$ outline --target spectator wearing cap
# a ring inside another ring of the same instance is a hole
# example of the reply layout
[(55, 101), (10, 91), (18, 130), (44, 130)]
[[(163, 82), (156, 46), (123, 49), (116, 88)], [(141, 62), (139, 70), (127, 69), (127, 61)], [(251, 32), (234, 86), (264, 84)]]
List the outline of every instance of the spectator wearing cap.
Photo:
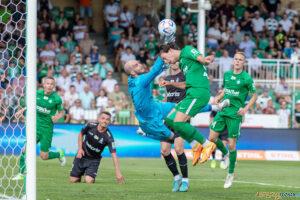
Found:
[(108, 61), (107, 63), (107, 58), (105, 56), (101, 56), (100, 54), (98, 62), (94, 67), (94, 71), (98, 72), (99, 77), (103, 80), (105, 80), (107, 76), (107, 72), (112, 72), (114, 71), (112, 66)]
[(125, 50), (125, 53), (121, 55), (121, 58), (120, 59), (122, 63), (122, 68), (128, 61), (135, 60), (136, 60), (136, 58), (134, 54), (132, 52), (132, 48), (129, 46), (127, 46)]
[(79, 73), (77, 73), (75, 81), (74, 80), (71, 84), (75, 86), (76, 92), (80, 94), (81, 91), (83, 91), (85, 86), (87, 85), (85, 81), (83, 80), (82, 79), (82, 75)]
[(102, 87), (105, 91), (105, 92), (109, 94), (110, 93), (114, 91), (114, 87), (117, 83), (117, 81), (116, 80), (112, 78), (112, 72), (107, 72), (107, 77), (102, 83)]
[(285, 124), (288, 124), (288, 128), (290, 128), (291, 119), (290, 114), (291, 114), (290, 109), (287, 108), (287, 103), (283, 101), (283, 102), (280, 103), (280, 107), (277, 111), (277, 113), (280, 117), (280, 121)]
[(274, 32), (277, 30), (278, 22), (275, 18), (275, 12), (271, 12), (270, 15), (270, 17), (266, 19), (265, 24), (267, 28), (267, 30)]
[(69, 107), (73, 106), (76, 99), (80, 98), (79, 97), (78, 93), (77, 93), (74, 85), (70, 85), (69, 90), (67, 90), (64, 94), (64, 100), (65, 104)]
[(133, 33), (133, 31), (132, 27), (134, 23), (134, 18), (133, 14), (129, 11), (128, 6), (125, 5), (123, 8), (123, 11), (121, 13), (119, 18), (120, 22), (120, 27), (124, 29), (126, 35), (130, 37), (132, 37)]
[(207, 32), (207, 36), (208, 40), (207, 39), (207, 44), (210, 48), (215, 49), (219, 44), (219, 42), (217, 41), (221, 40), (221, 31), (219, 30), (220, 26), (220, 24), (219, 23), (215, 23), (214, 26), (209, 28)]
[(262, 110), (262, 113), (265, 114), (276, 114), (276, 109), (274, 108), (272, 99), (269, 99), (267, 103), (267, 107)]
[[(285, 44), (285, 46), (283, 50), (282, 51), (282, 55), (284, 59), (290, 59), (292, 54), (293, 53), (295, 52), (293, 48), (290, 46), (290, 42), (288, 41), (286, 41)], [(289, 70), (288, 68), (287, 70)]]
[(187, 45), (188, 45), (192, 46), (197, 47), (197, 27), (196, 25), (192, 23), (190, 26), (190, 29), (187, 35)]
[(264, 19), (261, 17), (259, 11), (257, 11), (253, 14), (255, 14), (255, 16), (252, 20), (252, 29), (254, 34), (258, 39), (261, 36), (264, 29), (265, 23)]
[(55, 55), (56, 59), (58, 59), (59, 63), (59, 64), (64, 66), (68, 63), (69, 59), (69, 57), (67, 53), (65, 52), (65, 48), (64, 46), (60, 46), (60, 50), (58, 54)]
[(254, 51), (251, 58), (248, 59), (248, 66), (250, 67), (251, 71), (251, 76), (254, 78), (260, 78), (261, 75), (260, 72), (262, 64), (261, 60), (262, 59), (258, 58), (257, 53), (258, 52)]
[(238, 46), (235, 42), (233, 37), (231, 35), (228, 40), (228, 41), (223, 48), (228, 51), (229, 54), (230, 55), (228, 56), (233, 58), (234, 56), (234, 55), (238, 49)]
[(91, 77), (88, 81), (88, 84), (91, 90), (95, 96), (97, 96), (102, 86), (102, 80), (103, 79), (99, 78), (98, 72), (96, 71), (94, 71), (93, 74), (92, 79)]
[(146, 41), (145, 46), (145, 50), (148, 51), (148, 52), (152, 59), (154, 59), (155, 55), (158, 53), (159, 49), (159, 44), (158, 40), (155, 39), (155, 35), (154, 34), (150, 34), (149, 37), (150, 38)]
[(246, 58), (248, 58), (252, 57), (252, 52), (255, 47), (256, 47), (255, 43), (251, 40), (250, 41), (250, 37), (247, 33), (246, 35), (245, 33), (244, 40), (240, 43), (239, 48), (240, 49), (245, 53)]
[(91, 40), (89, 37), (89, 33), (85, 33), (84, 35), (84, 39), (79, 42), (79, 46), (81, 49), (84, 56), (88, 56), (90, 54), (91, 50), (95, 43), (95, 40)]
[(295, 116), (294, 120), (295, 128), (300, 128), (300, 101), (299, 99), (296, 103), (295, 112)]
[(95, 46), (95, 44), (92, 48), (92, 50), (89, 55), (91, 59), (91, 63), (94, 65), (98, 63), (99, 57), (100, 53), (99, 55), (98, 48), (99, 50), (98, 46)]
[(71, 106), (69, 111), (70, 117), (70, 123), (73, 124), (83, 124), (84, 122), (84, 110), (81, 104), (81, 100), (80, 99), (76, 99), (75, 101), (75, 105)]
[(288, 16), (287, 14), (283, 14), (283, 20), (282, 18), (279, 22), (280, 25), (282, 25), (283, 29), (285, 32), (289, 32), (289, 30), (292, 26), (292, 22), (289, 18), (288, 20)]
[(93, 92), (91, 92), (89, 87), (90, 86), (86, 85), (84, 86), (84, 90), (79, 93), (79, 99), (81, 100), (83, 108), (85, 109), (89, 109), (90, 108), (90, 104), (93, 99), (95, 98)]
[(271, 100), (272, 102), (272, 98), (268, 95), (268, 89), (266, 88), (264, 88), (261, 95), (258, 96), (256, 103), (255, 113), (258, 114), (260, 114), (264, 112), (262, 111), (268, 107), (268, 101)]
[(289, 86), (286, 82), (284, 77), (281, 77), (280, 80), (280, 84), (277, 84), (274, 91), (275, 92), (276, 102), (280, 102), (284, 101), (288, 103), (292, 102), (291, 101), (291, 92)]
[(223, 50), (223, 56), (221, 57), (220, 58), (219, 64), (222, 71), (222, 75), (223, 74), (228, 71), (232, 69), (233, 61), (233, 60), (230, 56), (229, 58), (229, 54), (227, 50)]

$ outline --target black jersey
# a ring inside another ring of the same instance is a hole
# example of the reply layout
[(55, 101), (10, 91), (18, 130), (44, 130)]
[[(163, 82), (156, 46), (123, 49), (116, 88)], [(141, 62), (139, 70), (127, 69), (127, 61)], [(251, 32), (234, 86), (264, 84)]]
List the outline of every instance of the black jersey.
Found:
[[(167, 102), (179, 103), (181, 100), (185, 98), (186, 94), (186, 90), (184, 90), (171, 86), (166, 86), (167, 96)], [(185, 81), (185, 77), (182, 72), (180, 72), (175, 75), (170, 75), (165, 78), (166, 81), (173, 82), (183, 82)]]
[(97, 129), (98, 123), (87, 123), (82, 129), (81, 131), (84, 137), (82, 147), (85, 153), (84, 157), (88, 158), (89, 159), (101, 159), (101, 154), (106, 146), (108, 146), (111, 153), (116, 151), (115, 142), (114, 144), (114, 139), (111, 133), (108, 128), (105, 132), (100, 133)]

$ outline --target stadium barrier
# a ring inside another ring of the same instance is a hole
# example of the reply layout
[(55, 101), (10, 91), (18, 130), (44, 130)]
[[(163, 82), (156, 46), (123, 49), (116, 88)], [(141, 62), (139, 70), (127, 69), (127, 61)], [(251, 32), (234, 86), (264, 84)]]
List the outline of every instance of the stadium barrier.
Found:
[[(238, 159), (243, 160), (287, 160), (300, 161), (300, 133), (299, 129), (271, 129), (245, 128), (241, 130), (241, 135), (237, 144), (238, 154)], [(146, 157), (157, 158), (161, 157), (160, 150), (160, 142), (136, 134), (137, 126), (117, 126), (113, 125), (109, 127), (115, 139), (117, 148), (117, 153), (119, 157)], [(75, 156), (77, 152), (77, 137), (83, 125), (65, 124), (55, 124), (52, 146), (52, 150), (64, 149), (67, 156)], [(0, 130), (0, 153), (19, 155), (24, 142), (24, 137), (25, 133), (21, 134), (22, 131), (25, 131), (24, 125), (9, 124), (3, 124)], [(188, 158), (192, 158), (191, 146), (186, 142), (185, 147)], [(207, 137), (209, 132), (208, 128), (200, 127), (197, 129)], [(104, 157), (110, 156), (108, 149), (106, 148), (103, 153)], [(217, 152), (217, 158), (220, 158), (220, 152)], [(39, 154), (39, 144), (37, 150), (37, 154)]]
[[(248, 59), (246, 64), (245, 69), (252, 77), (257, 87), (258, 85), (263, 87), (268, 86), (274, 86), (280, 82), (280, 77), (285, 77), (288, 84), (293, 84), (293, 65), (291, 64), (291, 60), (287, 59), (261, 59), (254, 61), (252, 59)], [(231, 63), (228, 59), (224, 60), (221, 58), (216, 58), (214, 62), (208, 66), (207, 70), (209, 74), (214, 76), (216, 82), (217, 80), (221, 87), (223, 79), (224, 69), (229, 69), (233, 67)], [(296, 86), (300, 88), (300, 65), (299, 62), (296, 66)]]

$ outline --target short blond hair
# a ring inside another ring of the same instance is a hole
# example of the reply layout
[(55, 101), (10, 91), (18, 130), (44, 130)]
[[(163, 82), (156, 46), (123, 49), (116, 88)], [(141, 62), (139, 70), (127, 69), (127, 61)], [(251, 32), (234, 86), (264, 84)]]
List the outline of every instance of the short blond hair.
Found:
[(239, 51), (235, 53), (235, 55), (238, 54), (243, 56), (245, 60), (246, 58), (246, 56), (244, 52), (240, 51)]

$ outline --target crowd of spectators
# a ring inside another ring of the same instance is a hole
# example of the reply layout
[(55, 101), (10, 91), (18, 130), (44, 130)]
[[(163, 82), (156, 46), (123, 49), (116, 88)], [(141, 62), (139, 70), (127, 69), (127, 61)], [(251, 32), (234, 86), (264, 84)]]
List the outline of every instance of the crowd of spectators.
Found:
[[(53, 12), (54, 8), (49, 0), (40, 0), (38, 7), (37, 73), (39, 88), (45, 76), (54, 76), (57, 81), (56, 92), (61, 96), (65, 110), (65, 116), (61, 123), (83, 123), (87, 121), (95, 121), (98, 113), (103, 110), (111, 111), (113, 123), (120, 123), (118, 116), (129, 117), (128, 113), (132, 106), (127, 96), (120, 89), (120, 85), (126, 84), (126, 75), (122, 73), (125, 62), (136, 59), (150, 69), (159, 52), (160, 37), (153, 19), (145, 14), (145, 8), (138, 6), (132, 12), (126, 4), (121, 8), (119, 1), (108, 0), (102, 12), (104, 36), (107, 45), (100, 47), (96, 40), (90, 39), (90, 33), (94, 32), (93, 23), (93, 15), (90, 0), (80, 0), (79, 14), (74, 12), (74, 16), (66, 16), (66, 12), (61, 11), (55, 16)], [(263, 68), (261, 58), (290, 58), (293, 52), (300, 53), (300, 25), (298, 21), (298, 12), (295, 8), (295, 3), (291, 1), (287, 9), (282, 6), (279, 0), (263, 0), (259, 5), (255, 5), (253, 0), (248, 0), (248, 4), (244, 5), (239, 0), (233, 5), (227, 0), (221, 2), (217, 0), (212, 6), (212, 10), (206, 12), (206, 53), (216, 55), (218, 62), (211, 65), (209, 71), (212, 77), (219, 77), (224, 73), (232, 68), (232, 58), (235, 52), (239, 50), (244, 51), (251, 69), (251, 73), (253, 77), (265, 79), (274, 78), (274, 71)], [(1, 58), (0, 63), (1, 92), (2, 116), (6, 115), (4, 120), (12, 120), (17, 107), (12, 105), (20, 105), (20, 97), (24, 97), (25, 76), (25, 47), (25, 2), (16, 5), (18, 6), (8, 6), (8, 11), (2, 17), (1, 27), (3, 41), (0, 41)], [(171, 16), (178, 26), (177, 42), (184, 41), (182, 45), (197, 46), (197, 15), (188, 12), (187, 3), (182, 3), (172, 0), (171, 9)], [(255, 107), (250, 111), (254, 113), (270, 114), (281, 113), (291, 102), (291, 93), (284, 77), (275, 90), (275, 103), (265, 90), (260, 95)], [(166, 71), (154, 81), (152, 93), (156, 102), (166, 101), (165, 89), (157, 84), (169, 73)], [(122, 82), (116, 81), (113, 77), (122, 74)], [(161, 20), (165, 17), (163, 6), (160, 13)], [(274, 103), (279, 105), (280, 109), (274, 109)], [(109, 51), (108, 55), (102, 54)]]

